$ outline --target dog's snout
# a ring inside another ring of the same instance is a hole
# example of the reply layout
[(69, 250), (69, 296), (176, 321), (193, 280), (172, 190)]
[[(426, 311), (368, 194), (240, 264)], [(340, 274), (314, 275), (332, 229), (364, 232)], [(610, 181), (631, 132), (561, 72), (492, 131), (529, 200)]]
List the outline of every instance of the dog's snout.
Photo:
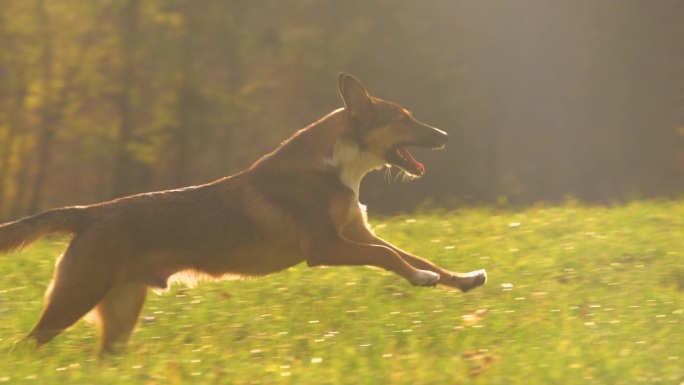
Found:
[(447, 133), (439, 129), (432, 127), (431, 128), (431, 135), (433, 143), (435, 144), (434, 147), (440, 147), (444, 146), (448, 142), (449, 136)]
[(437, 128), (428, 125), (421, 122), (416, 121), (415, 130), (416, 134), (419, 138), (420, 146), (431, 148), (435, 148), (435, 149), (444, 147), (448, 141), (449, 135), (445, 132)]
[(436, 129), (441, 137), (444, 143), (448, 142), (449, 136), (446, 132), (442, 131), (443, 130)]

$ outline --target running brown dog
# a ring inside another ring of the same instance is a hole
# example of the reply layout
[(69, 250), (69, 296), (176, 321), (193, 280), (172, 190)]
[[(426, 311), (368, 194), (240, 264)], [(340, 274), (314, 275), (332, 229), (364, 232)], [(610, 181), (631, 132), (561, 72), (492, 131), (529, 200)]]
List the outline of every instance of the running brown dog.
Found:
[(485, 284), (486, 276), (484, 269), (459, 275), (404, 251), (375, 236), (367, 224), (365, 210), (358, 200), (360, 181), (369, 171), (390, 165), (418, 178), (426, 169), (407, 151), (406, 146), (440, 149), (449, 139), (446, 133), (415, 120), (409, 112), (397, 104), (369, 96), (362, 84), (351, 75), (340, 73), (337, 86), (345, 105), (298, 132), (245, 171), (204, 185), (131, 196), (93, 205), (61, 208), (47, 211), (0, 226), (0, 252), (21, 249), (47, 234), (72, 234), (73, 239), (57, 264), (41, 318), (27, 338), (42, 346), (91, 311), (101, 328), (102, 352), (113, 352), (127, 341), (137, 321), (149, 288), (166, 289), (170, 277), (180, 274), (193, 274), (199, 277), (218, 278), (228, 276), (246, 277), (267, 275), (306, 261), (309, 266), (368, 265), (390, 270), (417, 286), (445, 285), (466, 291)]

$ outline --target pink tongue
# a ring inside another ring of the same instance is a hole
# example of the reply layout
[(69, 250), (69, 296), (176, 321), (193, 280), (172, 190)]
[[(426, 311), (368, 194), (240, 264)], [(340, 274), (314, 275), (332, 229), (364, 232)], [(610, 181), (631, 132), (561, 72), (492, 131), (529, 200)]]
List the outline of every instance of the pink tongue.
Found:
[(415, 160), (415, 158), (404, 148), (400, 148), (400, 150), (404, 158), (410, 162), (413, 166), (419, 170), (421, 174), (424, 174), (425, 170), (425, 168), (423, 164)]

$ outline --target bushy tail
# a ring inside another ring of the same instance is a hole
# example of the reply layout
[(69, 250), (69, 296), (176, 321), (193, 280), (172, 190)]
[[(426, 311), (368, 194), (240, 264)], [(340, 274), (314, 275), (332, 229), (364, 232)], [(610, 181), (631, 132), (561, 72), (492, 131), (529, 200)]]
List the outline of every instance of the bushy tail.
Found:
[(0, 225), (0, 252), (8, 252), (26, 247), (44, 236), (51, 234), (75, 234), (78, 230), (83, 220), (83, 207), (68, 207), (47, 211), (12, 222)]

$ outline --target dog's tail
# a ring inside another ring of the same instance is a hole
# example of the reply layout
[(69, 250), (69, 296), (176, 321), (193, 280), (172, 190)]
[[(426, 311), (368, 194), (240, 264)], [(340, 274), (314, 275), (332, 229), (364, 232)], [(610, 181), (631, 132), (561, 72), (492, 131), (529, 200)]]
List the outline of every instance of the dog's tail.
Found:
[(52, 234), (76, 234), (84, 219), (83, 212), (84, 207), (66, 207), (47, 211), (4, 224), (0, 224), (0, 252), (9, 252), (15, 250), (21, 249), (28, 246), (44, 236)]

